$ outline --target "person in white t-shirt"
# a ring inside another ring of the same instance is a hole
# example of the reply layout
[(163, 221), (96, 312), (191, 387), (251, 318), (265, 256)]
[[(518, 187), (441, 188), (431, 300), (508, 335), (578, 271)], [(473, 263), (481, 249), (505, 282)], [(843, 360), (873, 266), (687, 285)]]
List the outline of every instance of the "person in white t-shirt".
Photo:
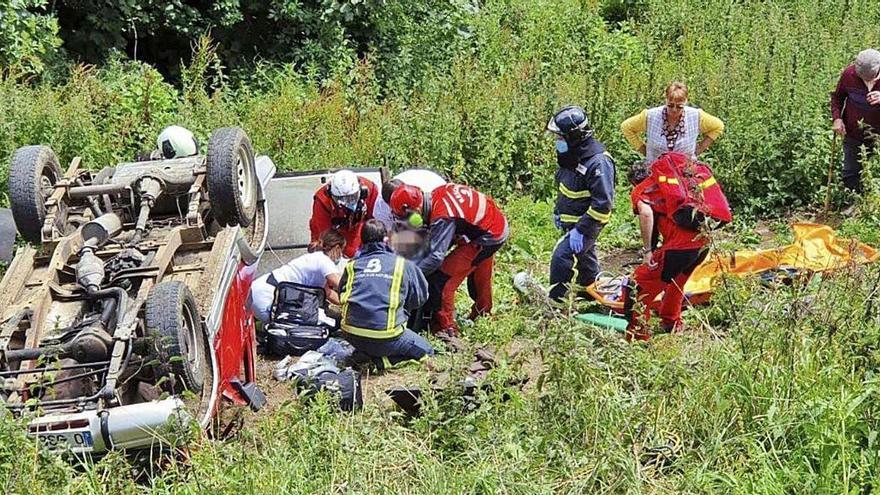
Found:
[(373, 212), (373, 217), (381, 221), (389, 233), (394, 230), (394, 220), (388, 203), (392, 194), (399, 186), (404, 184), (418, 187), (424, 192), (431, 192), (437, 188), (448, 183), (443, 177), (433, 171), (425, 169), (411, 169), (402, 172), (395, 176), (389, 181), (382, 184), (381, 195), (376, 201)]
[(341, 258), (347, 241), (337, 230), (329, 229), (322, 233), (318, 240), (309, 246), (310, 252), (296, 258), (284, 265), (258, 278), (252, 283), (249, 300), (251, 308), (257, 318), (265, 324), (270, 318), (277, 284), (283, 282), (290, 282), (311, 287), (324, 288), (327, 301), (339, 305), (338, 287), (340, 278), (339, 270), (336, 263)]

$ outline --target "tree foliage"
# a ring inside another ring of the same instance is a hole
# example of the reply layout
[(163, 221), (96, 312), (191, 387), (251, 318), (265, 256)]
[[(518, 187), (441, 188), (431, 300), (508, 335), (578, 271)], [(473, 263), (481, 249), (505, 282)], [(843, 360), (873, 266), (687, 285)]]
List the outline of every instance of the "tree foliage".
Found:
[[(419, 164), (435, 168), (501, 196), (520, 190), (542, 197), (552, 194), (553, 151), (541, 127), (556, 107), (575, 102), (586, 107), (599, 137), (607, 143), (621, 168), (636, 157), (619, 134), (619, 122), (643, 108), (661, 103), (663, 87), (672, 79), (684, 80), (691, 88), (691, 102), (722, 118), (728, 129), (707, 155), (739, 212), (764, 213), (808, 206), (824, 194), (822, 185), (832, 158), (826, 96), (839, 72), (861, 48), (877, 43), (879, 13), (867, 0), (799, 2), (741, 2), (734, 0), (549, 1), (499, 0), (227, 0), (219, 3), (115, 1), (110, 7), (96, 0), (60, 0), (54, 4), (66, 50), (74, 59), (110, 61), (122, 51), (154, 66), (180, 89), (167, 119), (192, 122), (204, 129), (239, 121), (286, 167), (332, 167), (350, 164), (405, 166)], [(97, 125), (110, 139), (148, 134)], [(54, 22), (45, 10), (16, 10), (33, 21)], [(209, 30), (212, 43), (197, 42)]]
[(58, 24), (54, 17), (48, 14), (45, 10), (47, 4), (46, 0), (0, 0), (0, 66), (33, 74), (43, 72), (46, 59), (52, 55), (61, 42), (58, 36)]

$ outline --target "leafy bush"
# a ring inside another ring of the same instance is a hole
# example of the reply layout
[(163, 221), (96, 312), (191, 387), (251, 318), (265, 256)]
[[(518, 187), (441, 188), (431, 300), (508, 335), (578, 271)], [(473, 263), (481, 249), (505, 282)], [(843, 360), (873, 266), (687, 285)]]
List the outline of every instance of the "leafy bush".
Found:
[[(707, 155), (739, 213), (767, 215), (808, 206), (820, 200), (830, 152), (826, 96), (840, 70), (867, 41), (853, 33), (874, 33), (872, 15), (856, 15), (858, 5), (843, 13), (850, 28), (838, 37), (830, 13), (835, 2), (736, 4), (719, 0), (707, 3), (687, 0), (645, 2), (646, 15), (638, 21), (609, 27), (597, 7), (574, 0), (557, 2), (491, 1), (478, 5), (462, 1), (442, 0), (435, 2), (386, 2), (381, 9), (368, 8), (369, 2), (336, 2), (321, 15), (345, 28), (335, 44), (345, 52), (308, 63), (316, 68), (303, 74), (300, 64), (282, 65), (286, 57), (257, 64), (255, 70), (228, 72), (228, 39), (219, 32), (220, 44), (199, 41), (190, 62), (180, 72), (182, 91), (177, 95), (150, 71), (114, 61), (96, 72), (97, 83), (77, 69), (56, 91), (42, 83), (20, 87), (7, 81), (6, 94), (16, 102), (15, 116), (30, 107), (31, 98), (44, 113), (49, 99), (66, 108), (69, 98), (51, 95), (59, 90), (82, 98), (69, 117), (22, 120), (15, 141), (59, 135), (90, 133), (76, 145), (78, 153), (98, 157), (129, 156), (152, 141), (150, 136), (169, 121), (191, 126), (204, 138), (213, 127), (237, 123), (249, 128), (256, 142), (284, 168), (336, 167), (348, 164), (433, 167), (502, 197), (517, 190), (548, 198), (552, 191), (553, 150), (542, 128), (549, 115), (562, 104), (581, 103), (588, 109), (598, 137), (607, 143), (622, 169), (634, 155), (618, 132), (619, 122), (640, 109), (660, 103), (663, 86), (675, 78), (691, 84), (691, 102), (724, 119), (728, 129)], [(272, 3), (268, 6), (290, 22), (315, 7)], [(136, 104), (135, 87), (160, 91), (151, 102), (162, 107), (154, 114)], [(356, 44), (367, 57), (354, 64), (350, 51)], [(92, 115), (111, 115), (111, 119), (83, 125)], [(327, 47), (322, 34), (309, 40)], [(129, 90), (131, 78), (141, 81)], [(321, 74), (338, 74), (331, 81)], [(73, 129), (66, 123), (80, 119)], [(6, 117), (15, 126), (18, 117)]]
[(0, 6), (0, 68), (10, 68), (29, 74), (40, 74), (45, 67), (45, 60), (53, 55), (60, 42), (56, 20), (44, 12), (47, 4), (46, 0), (1, 0)]
[(644, 18), (648, 10), (648, 2), (644, 0), (606, 0), (601, 3), (600, 12), (603, 18), (610, 23), (621, 23), (625, 21), (638, 21)]

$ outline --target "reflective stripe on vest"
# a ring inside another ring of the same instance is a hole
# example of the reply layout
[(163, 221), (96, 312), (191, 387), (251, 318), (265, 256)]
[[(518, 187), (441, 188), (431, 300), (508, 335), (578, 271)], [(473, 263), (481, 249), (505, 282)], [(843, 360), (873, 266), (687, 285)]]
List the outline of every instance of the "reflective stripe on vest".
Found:
[(603, 213), (596, 211), (591, 207), (587, 210), (586, 214), (593, 218), (601, 223), (607, 223), (610, 219), (612, 213)]
[(354, 281), (354, 261), (352, 260), (346, 264), (345, 269), (347, 277), (346, 284), (340, 298), (340, 303), (343, 309), (342, 316), (342, 322), (347, 318), (348, 307), (347, 302), (351, 295)]
[(485, 195), (479, 192), (476, 192), (478, 199), (478, 210), (476, 216), (474, 220), (474, 224), (477, 225), (482, 221), (485, 216), (488, 204), (487, 200)]
[(396, 314), (400, 301), (400, 294), (404, 270), (405, 259), (398, 256), (395, 263), (394, 271), (392, 277), (392, 282), (389, 297), (388, 317), (386, 329), (387, 332), (392, 332), (396, 326)]
[(700, 189), (705, 189), (714, 185), (718, 182), (716, 180), (714, 177), (710, 177), (710, 178), (706, 180), (699, 184)]
[(662, 175), (658, 177), (658, 181), (661, 183), (666, 183), (676, 185), (680, 184), (679, 183), (679, 181), (675, 178), (668, 178), (665, 176), (662, 176)]
[(404, 325), (400, 325), (390, 330), (377, 330), (358, 327), (343, 323), (340, 328), (346, 333), (360, 337), (370, 339), (384, 340), (399, 337), (404, 331)]
[(559, 184), (559, 192), (563, 194), (566, 197), (572, 199), (581, 199), (588, 198), (592, 195), (589, 190), (579, 191), (573, 191), (568, 188), (561, 182)]

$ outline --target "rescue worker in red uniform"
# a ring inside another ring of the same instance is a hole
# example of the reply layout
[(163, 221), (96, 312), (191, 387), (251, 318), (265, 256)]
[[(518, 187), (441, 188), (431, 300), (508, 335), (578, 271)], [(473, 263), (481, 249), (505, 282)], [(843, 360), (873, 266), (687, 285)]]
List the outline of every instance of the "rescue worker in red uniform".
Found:
[(318, 189), (314, 196), (312, 215), (309, 223), (312, 242), (316, 242), (325, 230), (332, 228), (340, 232), (346, 238), (346, 246), (343, 256), (350, 259), (354, 257), (361, 245), (361, 230), (365, 222), (373, 217), (373, 210), (379, 193), (378, 188), (371, 180), (358, 176), (350, 170), (340, 170), (333, 174), (328, 184)]
[[(492, 308), (492, 282), (495, 254), (507, 239), (509, 232), (507, 220), (492, 198), (466, 185), (446, 184), (430, 192), (424, 192), (416, 186), (402, 185), (395, 190), (390, 199), (390, 207), (395, 217), (406, 221), (411, 227), (419, 228), (426, 224), (429, 230), (429, 247), (426, 254), (415, 262), (426, 276), (429, 283), (429, 295), (427, 309), (432, 312), (432, 330), (439, 336), (456, 337), (460, 334), (454, 318), (454, 304), (455, 292), (464, 280), (468, 278), (468, 290), (473, 302), (470, 319), (490, 313)], [(450, 248), (454, 243), (456, 247), (447, 255)]]
[[(652, 334), (648, 324), (652, 310), (661, 317), (660, 329), (664, 332), (679, 332), (682, 328), (681, 314), (684, 295), (683, 289), (692, 272), (701, 264), (708, 254), (708, 239), (697, 225), (682, 226), (688, 221), (681, 221), (677, 211), (671, 213), (670, 202), (675, 201), (664, 190), (663, 184), (676, 184), (685, 179), (658, 174), (652, 167), (693, 167), (691, 158), (679, 153), (670, 153), (663, 156), (650, 166), (645, 163), (637, 163), (630, 169), (629, 180), (634, 186), (631, 197), (634, 214), (638, 215), (642, 242), (643, 263), (635, 270), (634, 277), (637, 304), (633, 300), (630, 287), (624, 290), (624, 309), (629, 323), (626, 333), (627, 340), (648, 340)], [(697, 175), (692, 178), (696, 188), (706, 193), (700, 200), (712, 204), (705, 209), (705, 217), (712, 217), (724, 222), (730, 221), (729, 207), (714, 177)], [(697, 164), (699, 170), (709, 170), (703, 165)], [(659, 303), (655, 299), (662, 293)]]

